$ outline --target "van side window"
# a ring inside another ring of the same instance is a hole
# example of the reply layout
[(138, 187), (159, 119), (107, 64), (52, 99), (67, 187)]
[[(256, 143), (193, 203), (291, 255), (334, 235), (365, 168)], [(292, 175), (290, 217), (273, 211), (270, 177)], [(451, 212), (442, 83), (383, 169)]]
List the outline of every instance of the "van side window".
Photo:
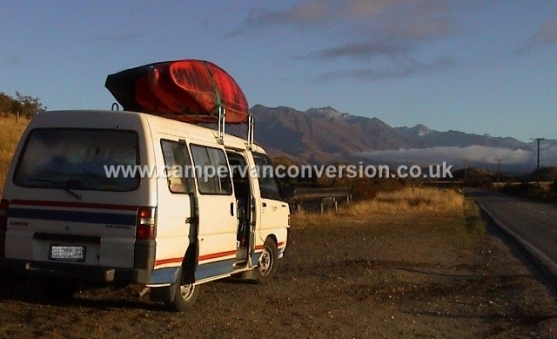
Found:
[(162, 148), (169, 190), (174, 193), (193, 193), (194, 187), (194, 183), (193, 168), (186, 144), (173, 141), (161, 140), (161, 146)]
[(278, 182), (274, 175), (274, 171), (271, 163), (268, 157), (264, 155), (260, 154), (253, 154), (254, 159), (257, 171), (259, 184), (260, 187), (261, 197), (274, 200), (282, 200), (282, 195), (280, 187)]
[(196, 145), (191, 145), (191, 150), (196, 173), (199, 192), (203, 194), (213, 194), (232, 195), (232, 183), (228, 165), (224, 151), (220, 149)]

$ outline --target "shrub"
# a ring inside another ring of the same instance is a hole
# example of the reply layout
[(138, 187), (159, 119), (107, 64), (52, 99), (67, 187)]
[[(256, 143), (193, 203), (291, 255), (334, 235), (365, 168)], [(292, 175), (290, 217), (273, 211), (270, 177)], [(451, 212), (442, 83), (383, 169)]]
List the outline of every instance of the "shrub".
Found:
[(550, 187), (551, 192), (556, 193), (557, 193), (557, 179), (554, 179)]
[(372, 180), (368, 179), (357, 179), (353, 181), (352, 190), (352, 195), (354, 200), (367, 200), (372, 199), (376, 197), (378, 191), (376, 185)]

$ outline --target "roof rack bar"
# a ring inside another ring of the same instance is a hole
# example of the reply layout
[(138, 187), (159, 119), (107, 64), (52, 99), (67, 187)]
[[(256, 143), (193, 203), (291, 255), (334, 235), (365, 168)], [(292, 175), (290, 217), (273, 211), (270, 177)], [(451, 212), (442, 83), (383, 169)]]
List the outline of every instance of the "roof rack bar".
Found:
[(224, 139), (226, 122), (225, 119), (226, 114), (224, 106), (220, 103), (218, 106), (218, 141), (220, 144), (224, 144)]
[(248, 120), (248, 130), (247, 141), (248, 145), (247, 146), (250, 151), (253, 147), (254, 141), (254, 120), (252, 115), (250, 114), (249, 113)]

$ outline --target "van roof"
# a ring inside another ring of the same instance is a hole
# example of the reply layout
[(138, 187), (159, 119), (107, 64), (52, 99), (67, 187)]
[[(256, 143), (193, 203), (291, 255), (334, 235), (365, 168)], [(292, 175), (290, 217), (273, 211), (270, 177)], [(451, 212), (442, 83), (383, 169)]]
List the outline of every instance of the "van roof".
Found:
[[(105, 125), (112, 126), (119, 121), (134, 119), (146, 121), (151, 125), (163, 126), (170, 129), (181, 130), (187, 127), (187, 132), (193, 134), (213, 137), (216, 141), (218, 137), (218, 132), (212, 128), (183, 122), (146, 113), (127, 111), (99, 110), (55, 110), (53, 111), (45, 111), (37, 113), (31, 123), (37, 127), (52, 127), (81, 128), (89, 126), (94, 120), (94, 126)], [(224, 147), (245, 150), (247, 147), (247, 141), (239, 137), (229, 134), (225, 134), (224, 141)], [(253, 145), (253, 150), (257, 152), (266, 153), (259, 145)], [(108, 121), (107, 116), (111, 116)], [(78, 115), (80, 118), (75, 119)]]

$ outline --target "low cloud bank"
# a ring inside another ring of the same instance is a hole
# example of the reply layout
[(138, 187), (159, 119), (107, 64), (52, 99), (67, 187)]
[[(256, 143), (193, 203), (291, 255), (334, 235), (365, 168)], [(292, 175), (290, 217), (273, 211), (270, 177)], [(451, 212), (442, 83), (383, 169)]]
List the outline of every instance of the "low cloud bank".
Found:
[[(525, 167), (530, 165), (535, 166), (537, 159), (537, 154), (536, 149), (531, 150), (500, 148), (475, 145), (467, 147), (437, 147), (421, 149), (406, 149), (377, 151), (360, 153), (359, 156), (369, 159), (375, 163), (398, 164), (413, 164), (420, 165), (437, 164), (442, 162), (446, 162), (452, 164), (457, 168), (462, 167), (466, 164), (475, 166), (488, 165), (491, 167), (500, 161), (501, 165), (510, 166)], [(540, 154), (540, 166), (557, 166), (557, 146), (542, 147)]]

